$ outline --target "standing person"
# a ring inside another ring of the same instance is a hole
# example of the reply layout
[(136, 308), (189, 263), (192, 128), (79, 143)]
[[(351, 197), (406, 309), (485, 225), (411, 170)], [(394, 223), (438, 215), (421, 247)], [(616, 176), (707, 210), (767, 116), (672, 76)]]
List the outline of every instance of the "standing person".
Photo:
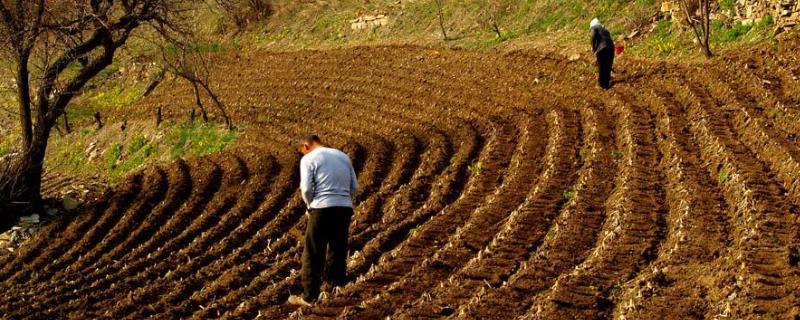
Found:
[(593, 51), (597, 59), (599, 84), (604, 89), (608, 89), (611, 85), (611, 74), (613, 66), (615, 51), (615, 45), (609, 32), (596, 17), (590, 22), (590, 34)]
[(299, 151), (304, 155), (300, 163), (300, 187), (303, 200), (307, 206), (308, 221), (305, 236), (305, 248), (303, 253), (301, 274), (304, 291), (303, 296), (290, 296), (288, 303), (301, 306), (309, 306), (318, 299), (327, 251), (330, 250), (332, 258), (327, 268), (328, 274), (328, 283), (334, 286), (343, 286), (346, 282), (346, 260), (348, 252), (348, 231), (353, 211), (353, 198), (357, 189), (357, 181), (355, 172), (350, 159), (346, 154), (339, 150), (323, 146), (318, 135), (309, 135), (303, 139)]

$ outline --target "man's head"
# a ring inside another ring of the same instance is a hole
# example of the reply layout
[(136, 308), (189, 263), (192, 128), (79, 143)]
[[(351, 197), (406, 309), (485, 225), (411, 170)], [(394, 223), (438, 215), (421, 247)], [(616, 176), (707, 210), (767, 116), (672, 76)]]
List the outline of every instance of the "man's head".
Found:
[(590, 29), (596, 27), (602, 27), (602, 24), (598, 18), (594, 18), (590, 23)]
[(320, 137), (316, 134), (310, 134), (305, 136), (301, 139), (301, 143), (299, 147), (299, 151), (304, 155), (312, 151), (318, 147), (322, 145)]

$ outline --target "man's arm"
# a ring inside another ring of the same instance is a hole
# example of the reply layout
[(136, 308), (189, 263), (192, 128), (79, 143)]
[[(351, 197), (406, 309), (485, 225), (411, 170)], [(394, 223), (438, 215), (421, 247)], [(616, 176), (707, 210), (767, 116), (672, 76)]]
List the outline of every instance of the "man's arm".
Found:
[(351, 162), (350, 167), (350, 171), (351, 179), (350, 188), (351, 196), (355, 196), (357, 192), (358, 188), (358, 186), (357, 177)]
[(314, 171), (312, 166), (309, 161), (301, 161), (300, 166), (300, 188), (303, 201), (306, 203), (307, 208), (310, 208), (310, 205), (313, 200), (314, 184)]

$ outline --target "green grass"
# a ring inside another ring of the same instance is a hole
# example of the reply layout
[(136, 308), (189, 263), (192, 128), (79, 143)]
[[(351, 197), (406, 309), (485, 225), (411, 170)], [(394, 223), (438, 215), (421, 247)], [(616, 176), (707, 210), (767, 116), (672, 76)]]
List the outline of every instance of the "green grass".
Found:
[(8, 134), (0, 139), (0, 157), (4, 156), (10, 153), (12, 149), (13, 149), (17, 142), (17, 136), (13, 134)]
[(720, 21), (712, 21), (711, 25), (712, 33), (712, 40), (716, 43), (726, 43), (735, 41), (741, 39), (752, 32), (759, 33), (755, 31), (763, 31), (773, 24), (773, 19), (768, 16), (764, 18), (757, 20), (752, 23), (746, 25), (741, 22), (738, 22), (731, 26), (727, 26)]
[[(236, 133), (212, 124), (202, 124), (194, 126), (169, 123), (164, 123), (158, 133), (149, 128), (134, 127), (126, 133), (110, 129), (105, 129), (98, 131), (83, 129), (65, 137), (54, 136), (51, 141), (46, 160), (47, 170), (85, 176), (98, 175), (106, 178), (111, 182), (117, 182), (129, 173), (149, 164), (157, 162), (170, 162), (188, 156), (201, 156), (221, 151), (231, 145), (236, 137)], [(96, 145), (95, 157), (90, 160), (91, 154), (87, 148), (91, 143)]]
[(170, 147), (169, 153), (173, 159), (181, 158), (186, 155), (200, 156), (220, 151), (230, 144), (235, 138), (235, 132), (222, 130), (211, 124), (197, 124), (193, 125), (180, 125), (167, 133), (167, 143)]
[(725, 169), (723, 169), (719, 171), (718, 176), (718, 180), (720, 184), (724, 184), (728, 182), (731, 178), (730, 173)]
[(481, 162), (477, 162), (472, 164), (467, 168), (469, 173), (476, 175), (480, 175), (483, 171), (483, 167)]
[(577, 194), (577, 192), (573, 189), (572, 189), (565, 191), (563, 194), (564, 199), (570, 201), (568, 200), (572, 200)]

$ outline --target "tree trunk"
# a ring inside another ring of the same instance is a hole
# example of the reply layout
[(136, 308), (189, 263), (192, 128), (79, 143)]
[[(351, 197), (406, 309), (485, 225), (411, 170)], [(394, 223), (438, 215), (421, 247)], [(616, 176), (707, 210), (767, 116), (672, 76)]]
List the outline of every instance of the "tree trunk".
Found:
[(18, 100), (20, 120), (22, 131), (23, 150), (27, 148), (31, 145), (33, 138), (33, 129), (31, 109), (31, 102), (29, 78), (29, 70), (28, 63), (29, 57), (27, 53), (22, 53), (18, 58), (18, 62), (16, 80), (18, 88)]
[(65, 127), (65, 129), (67, 133), (68, 134), (72, 133), (72, 130), (68, 119), (68, 115), (66, 111), (67, 110), (65, 110), (63, 115)]
[(209, 119), (208, 120), (208, 116), (201, 99), (200, 92), (198, 86), (196, 82), (192, 82), (194, 94), (195, 94), (196, 105), (197, 105), (201, 112), (202, 120), (203, 118), (204, 123), (208, 123)]
[(41, 187), (44, 159), (50, 133), (52, 126), (43, 125), (36, 127), (30, 147), (23, 149), (21, 156), (16, 158), (3, 182), (0, 198), (6, 198), (8, 202), (7, 206), (11, 213), (9, 216), (0, 217), (0, 220), (11, 221), (21, 215), (41, 211)]
[(232, 121), (226, 111), (225, 107), (219, 99), (217, 95), (213, 92), (207, 83), (201, 82), (200, 84), (211, 98), (219, 110), (222, 114), (225, 120), (228, 130), (233, 130), (234, 126)]
[(443, 10), (441, 0), (435, 0), (438, 10), (438, 19), (442, 34), (445, 41), (449, 40), (444, 23)]

